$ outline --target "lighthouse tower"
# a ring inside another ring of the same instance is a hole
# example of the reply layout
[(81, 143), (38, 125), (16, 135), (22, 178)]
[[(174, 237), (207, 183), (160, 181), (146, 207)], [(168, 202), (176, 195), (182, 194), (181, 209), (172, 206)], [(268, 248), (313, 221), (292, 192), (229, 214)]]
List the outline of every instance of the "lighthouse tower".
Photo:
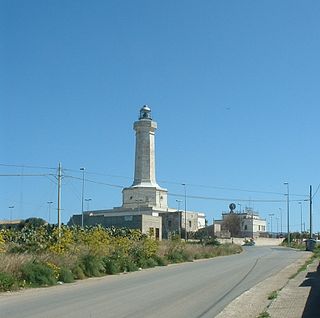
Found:
[(157, 128), (157, 123), (151, 119), (151, 109), (145, 105), (140, 110), (139, 120), (135, 122), (133, 127), (136, 133), (135, 163), (134, 180), (131, 187), (123, 189), (123, 208), (131, 208), (152, 207), (158, 210), (167, 209), (167, 190), (160, 187), (159, 186), (156, 181), (155, 170), (155, 132)]

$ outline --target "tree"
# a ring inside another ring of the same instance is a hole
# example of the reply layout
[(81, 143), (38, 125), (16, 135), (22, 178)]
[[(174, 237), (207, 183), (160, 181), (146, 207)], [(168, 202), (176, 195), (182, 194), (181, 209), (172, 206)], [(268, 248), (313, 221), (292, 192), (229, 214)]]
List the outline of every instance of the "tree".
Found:
[(241, 221), (239, 216), (235, 213), (230, 213), (230, 214), (224, 217), (222, 224), (222, 229), (224, 230), (228, 230), (233, 238), (239, 235), (240, 233), (240, 225)]
[(19, 225), (20, 229), (24, 228), (22, 227), (35, 228), (33, 229), (37, 228), (41, 227), (41, 226), (46, 224), (46, 221), (41, 218), (38, 218), (32, 217), (22, 221), (21, 221)]

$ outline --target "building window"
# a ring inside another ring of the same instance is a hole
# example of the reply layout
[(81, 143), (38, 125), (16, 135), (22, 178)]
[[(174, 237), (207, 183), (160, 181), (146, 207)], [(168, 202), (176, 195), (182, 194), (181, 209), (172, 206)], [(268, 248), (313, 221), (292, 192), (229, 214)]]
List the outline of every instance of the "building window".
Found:
[(149, 229), (149, 235), (152, 237), (154, 237), (154, 229), (155, 228), (151, 227)]
[(171, 227), (172, 223), (172, 221), (170, 219), (168, 222), (168, 227)]
[(244, 230), (247, 230), (247, 225), (245, 225), (244, 228)]
[(192, 224), (191, 220), (190, 222), (189, 220), (189, 228), (191, 228)]
[(132, 200), (133, 198), (131, 195), (129, 199)]

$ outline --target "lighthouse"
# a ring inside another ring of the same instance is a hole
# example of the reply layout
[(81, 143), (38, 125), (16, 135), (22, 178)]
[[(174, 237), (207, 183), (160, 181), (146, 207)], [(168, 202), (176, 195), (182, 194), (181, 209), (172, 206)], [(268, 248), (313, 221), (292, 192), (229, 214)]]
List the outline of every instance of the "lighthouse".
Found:
[(152, 207), (155, 209), (165, 210), (168, 206), (167, 201), (167, 190), (160, 187), (156, 182), (155, 163), (155, 132), (157, 128), (157, 123), (152, 119), (151, 110), (146, 104), (140, 109), (139, 118), (136, 122), (135, 120), (133, 127), (136, 135), (134, 177), (133, 184), (129, 187), (123, 189), (123, 208)]

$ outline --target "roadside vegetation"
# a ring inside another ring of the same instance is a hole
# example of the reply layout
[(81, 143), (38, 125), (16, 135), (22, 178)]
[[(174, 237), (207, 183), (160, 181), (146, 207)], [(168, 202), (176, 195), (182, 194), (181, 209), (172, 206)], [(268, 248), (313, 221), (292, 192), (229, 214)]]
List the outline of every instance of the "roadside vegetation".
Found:
[(170, 241), (157, 241), (137, 230), (111, 228), (107, 229), (99, 226), (82, 228), (62, 226), (60, 233), (57, 227), (43, 224), (26, 223), (20, 229), (0, 229), (0, 291), (9, 291), (29, 287), (48, 286), (57, 284), (58, 282), (69, 283), (79, 279), (130, 272), (150, 267), (163, 266), (172, 263), (186, 262), (194, 260), (238, 253), (242, 251), (240, 246), (233, 244), (221, 244), (213, 239), (202, 240), (201, 243), (187, 243), (174, 236)]

